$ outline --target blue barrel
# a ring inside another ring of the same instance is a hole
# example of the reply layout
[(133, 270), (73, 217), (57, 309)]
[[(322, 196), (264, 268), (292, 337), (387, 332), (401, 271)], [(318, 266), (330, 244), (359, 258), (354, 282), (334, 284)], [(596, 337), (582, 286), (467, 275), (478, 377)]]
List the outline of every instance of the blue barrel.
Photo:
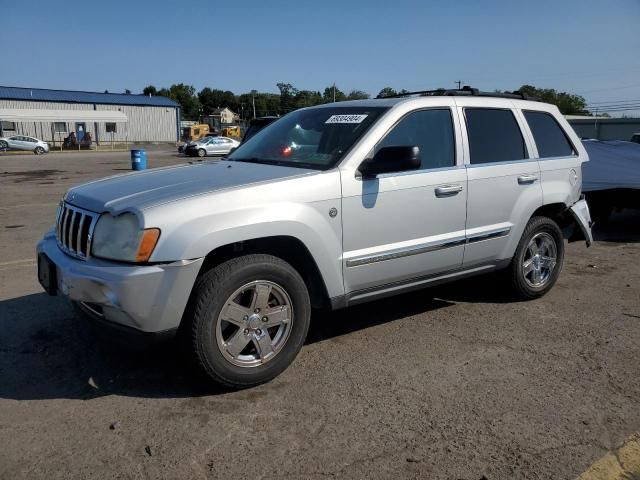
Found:
[(141, 170), (145, 170), (147, 166), (147, 162), (146, 151), (141, 149), (131, 150), (131, 166), (132, 170), (140, 171)]

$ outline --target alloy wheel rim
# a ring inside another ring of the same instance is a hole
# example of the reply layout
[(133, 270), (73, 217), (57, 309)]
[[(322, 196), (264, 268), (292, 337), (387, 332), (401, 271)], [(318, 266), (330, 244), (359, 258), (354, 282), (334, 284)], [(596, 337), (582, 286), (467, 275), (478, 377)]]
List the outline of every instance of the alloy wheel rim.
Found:
[(536, 288), (542, 287), (548, 283), (555, 269), (557, 262), (557, 248), (555, 239), (549, 234), (545, 232), (540, 232), (532, 237), (525, 251), (522, 266), (522, 270), (524, 279), (529, 286)]
[(290, 335), (293, 322), (293, 311), (291, 299), (283, 287), (273, 282), (264, 280), (257, 280), (248, 283), (237, 289), (226, 301), (217, 319), (216, 326), (216, 340), (218, 348), (228, 362), (240, 367), (256, 367), (273, 360), (284, 347)]

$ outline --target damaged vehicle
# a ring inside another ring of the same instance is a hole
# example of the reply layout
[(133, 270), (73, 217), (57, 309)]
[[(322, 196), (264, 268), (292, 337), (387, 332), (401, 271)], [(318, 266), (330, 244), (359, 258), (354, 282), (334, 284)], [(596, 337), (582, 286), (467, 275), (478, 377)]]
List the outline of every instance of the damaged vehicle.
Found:
[(71, 188), (62, 199), (55, 225), (37, 245), (39, 282), (49, 294), (66, 296), (94, 321), (139, 336), (181, 336), (197, 364), (212, 380), (234, 388), (250, 387), (273, 379), (290, 365), (304, 344), (313, 308), (337, 309), (475, 275), (504, 269), (506, 282), (522, 300), (546, 295), (559, 278), (565, 255), (564, 234), (592, 243), (589, 208), (581, 195), (581, 165), (588, 160), (585, 148), (555, 106), (528, 100), (521, 94), (493, 94), (467, 89), (411, 92), (395, 97), (334, 103), (293, 111), (259, 132), (224, 159), (115, 176)]

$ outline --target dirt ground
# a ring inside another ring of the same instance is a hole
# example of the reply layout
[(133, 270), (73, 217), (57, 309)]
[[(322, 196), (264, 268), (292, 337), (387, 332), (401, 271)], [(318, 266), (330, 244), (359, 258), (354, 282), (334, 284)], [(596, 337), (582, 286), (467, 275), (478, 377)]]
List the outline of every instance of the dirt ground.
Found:
[[(0, 478), (189, 478), (319, 478), (540, 479), (573, 479), (599, 461), (605, 475), (622, 465), (640, 465), (640, 449), (626, 457), (618, 453), (640, 430), (640, 212), (624, 211), (596, 230), (597, 242), (588, 250), (583, 243), (569, 244), (561, 280), (545, 298), (529, 302), (515, 302), (505, 295), (493, 275), (417, 292), (334, 313), (316, 312), (309, 339), (295, 363), (272, 383), (241, 392), (227, 392), (198, 383), (171, 346), (137, 352), (110, 343), (77, 318), (63, 298), (46, 296), (36, 282), (35, 243), (53, 223), (56, 205), (68, 186), (129, 169), (128, 153), (71, 153), (67, 154), (0, 156)], [(186, 161), (170, 151), (155, 150), (148, 153), (150, 167)], [(586, 474), (582, 478), (624, 478)]]

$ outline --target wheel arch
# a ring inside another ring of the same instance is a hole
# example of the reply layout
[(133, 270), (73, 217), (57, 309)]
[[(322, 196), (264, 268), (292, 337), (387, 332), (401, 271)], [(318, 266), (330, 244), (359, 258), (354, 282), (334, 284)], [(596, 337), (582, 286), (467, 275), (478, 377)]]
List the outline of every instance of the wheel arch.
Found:
[(270, 254), (287, 262), (300, 273), (308, 289), (312, 306), (316, 308), (324, 308), (330, 306), (330, 298), (325, 281), (315, 260), (306, 245), (296, 237), (284, 235), (255, 238), (232, 243), (216, 247), (206, 255), (198, 276), (232, 258), (254, 253)]
[(569, 210), (569, 206), (567, 204), (560, 202), (543, 205), (534, 211), (530, 218), (541, 216), (548, 217), (557, 223), (566, 239), (570, 242), (582, 240), (586, 239), (575, 219)]

